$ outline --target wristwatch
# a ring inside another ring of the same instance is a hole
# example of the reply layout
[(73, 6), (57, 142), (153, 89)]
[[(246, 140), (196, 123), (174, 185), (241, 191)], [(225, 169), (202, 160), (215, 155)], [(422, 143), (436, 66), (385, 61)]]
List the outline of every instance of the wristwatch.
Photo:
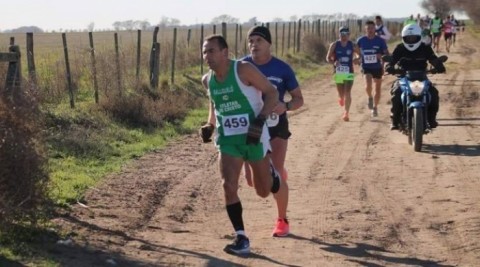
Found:
[(286, 105), (286, 107), (287, 111), (291, 110), (291, 101), (285, 103)]

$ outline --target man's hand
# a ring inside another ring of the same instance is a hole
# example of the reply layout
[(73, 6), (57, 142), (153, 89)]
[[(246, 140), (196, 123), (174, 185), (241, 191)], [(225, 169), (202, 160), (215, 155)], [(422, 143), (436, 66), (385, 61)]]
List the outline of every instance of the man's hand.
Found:
[(394, 66), (387, 64), (385, 67), (385, 71), (390, 74), (394, 74), (395, 70)]
[(201, 127), (199, 132), (202, 139), (204, 143), (207, 143), (212, 141), (211, 138), (213, 134), (214, 130), (214, 125), (210, 123), (207, 123)]
[(248, 129), (246, 143), (247, 145), (252, 144), (257, 145), (260, 141), (260, 140), (265, 122), (266, 121), (266, 117), (262, 115), (259, 115), (251, 122)]

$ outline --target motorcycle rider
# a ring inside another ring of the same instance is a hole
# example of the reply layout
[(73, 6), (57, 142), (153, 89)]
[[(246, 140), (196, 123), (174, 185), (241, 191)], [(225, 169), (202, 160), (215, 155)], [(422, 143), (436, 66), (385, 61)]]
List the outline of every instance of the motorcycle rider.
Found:
[[(402, 30), (402, 43), (397, 45), (392, 54), (392, 61), (387, 64), (385, 68), (387, 73), (394, 74), (395, 69), (394, 66), (398, 63), (403, 64), (399, 67), (405, 71), (420, 70), (418, 71), (426, 70), (427, 66), (427, 61), (433, 65), (437, 73), (445, 73), (445, 68), (443, 62), (438, 59), (431, 46), (425, 45), (422, 41), (422, 29), (416, 24), (411, 24), (405, 26)], [(397, 79), (392, 86), (391, 92), (392, 98), (391, 117), (392, 121), (391, 130), (399, 129), (399, 124), (401, 121), (401, 115), (403, 108), (401, 100), (401, 90)], [(436, 128), (438, 124), (436, 120), (436, 115), (439, 108), (439, 103), (438, 90), (431, 84), (429, 88), (430, 98), (428, 109), (428, 115), (427, 119), (431, 128)], [(399, 62), (401, 58), (403, 60)]]

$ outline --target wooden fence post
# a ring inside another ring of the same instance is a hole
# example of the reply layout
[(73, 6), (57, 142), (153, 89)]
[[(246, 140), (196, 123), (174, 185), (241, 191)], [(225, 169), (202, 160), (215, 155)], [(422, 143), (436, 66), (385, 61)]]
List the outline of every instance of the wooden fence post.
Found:
[(159, 75), (160, 67), (159, 69), (160, 53), (160, 45), (157, 41), (157, 37), (159, 29), (158, 25), (154, 30), (152, 47), (150, 55), (150, 86), (153, 88), (158, 88), (159, 80)]
[(200, 31), (200, 75), (203, 75), (203, 47), (204, 31), (204, 26), (202, 23)]
[(6, 93), (11, 93), (15, 90), (19, 89), (21, 85), (21, 71), (20, 50), (19, 46), (14, 45), (10, 45), (9, 52), (5, 53), (0, 53), (0, 61), (9, 61), (7, 72), (5, 87)]
[(137, 30), (137, 53), (136, 70), (136, 83), (139, 84), (140, 80), (140, 72), (141, 54), (141, 30)]
[(289, 50), (290, 49), (290, 45), (291, 31), (291, 22), (288, 22), (288, 30), (287, 45), (287, 54)]
[(358, 29), (360, 36), (362, 32), (362, 21), (360, 18), (359, 20), (357, 20)]
[(222, 35), (225, 39), (226, 41), (227, 39), (227, 24), (224, 22), (221, 23), (222, 31)]
[(96, 62), (94, 45), (93, 38), (93, 33), (91, 32), (89, 32), (89, 37), (90, 49), (92, 68), (92, 74), (93, 78), (94, 92), (95, 103), (99, 104), (99, 97), (98, 86), (97, 75)]
[(321, 21), (319, 18), (317, 21), (316, 27), (316, 31), (318, 36), (321, 36)]
[(275, 55), (278, 56), (278, 22), (275, 22)]
[(285, 32), (286, 26), (285, 28), (285, 23), (282, 23), (282, 44), (281, 55), (284, 56), (284, 52), (285, 40)]
[(28, 32), (26, 38), (27, 58), (27, 62), (29, 77), (30, 82), (32, 83), (35, 88), (37, 85), (37, 81), (35, 64), (34, 57), (34, 51), (33, 32)]
[(296, 49), (297, 47), (296, 51), (299, 52), (300, 50), (300, 46), (301, 36), (302, 22), (300, 18), (298, 24), (297, 36), (297, 40), (296, 45), (297, 43)]
[(118, 33), (116, 32), (114, 33), (115, 51), (115, 58), (117, 73), (117, 84), (119, 95), (122, 96), (122, 76), (120, 62), (119, 46), (118, 37)]
[(293, 53), (297, 52), (296, 51), (296, 39), (297, 23), (295, 20), (293, 23)]
[(238, 55), (238, 36), (239, 26), (238, 24), (234, 24), (236, 25), (235, 30), (235, 47), (234, 45), (235, 53), (234, 52), (235, 59), (236, 59)]
[(187, 47), (189, 48), (190, 47), (191, 33), (191, 29), (188, 29), (187, 36)]
[(66, 33), (62, 33), (62, 37), (64, 52), (65, 59), (66, 69), (67, 82), (70, 100), (70, 106), (72, 109), (75, 108), (74, 95), (73, 91), (73, 87), (71, 75), (70, 64), (68, 54), (68, 48), (67, 44)]
[(174, 28), (173, 37), (173, 50), (172, 55), (171, 72), (171, 84), (174, 85), (175, 67), (176, 52), (177, 42), (177, 28)]
[(245, 56), (243, 55), (247, 54), (246, 49), (247, 49), (246, 47), (246, 43), (247, 42), (243, 41), (243, 27), (241, 24), (239, 27), (239, 32), (240, 42), (243, 43), (243, 52), (241, 56)]

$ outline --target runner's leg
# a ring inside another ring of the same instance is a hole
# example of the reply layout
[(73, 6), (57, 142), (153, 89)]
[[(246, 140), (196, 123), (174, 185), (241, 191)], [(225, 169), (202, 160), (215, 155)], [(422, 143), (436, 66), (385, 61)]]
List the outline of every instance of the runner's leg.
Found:
[[(284, 167), (287, 150), (288, 144), (288, 139), (284, 139), (277, 137), (271, 140), (272, 149), (273, 153), (270, 154), (273, 164), (276, 170), (284, 174), (285, 165)], [(288, 186), (285, 177), (282, 177), (282, 184), (280, 189), (278, 193), (274, 194), (274, 197), (277, 203), (278, 217), (281, 218), (286, 218), (287, 214), (288, 198), (289, 197), (288, 190)]]
[(378, 108), (377, 107), (380, 101), (381, 97), (381, 92), (382, 78), (376, 78), (378, 79), (373, 79), (373, 80), (375, 84), (375, 88), (374, 103), (374, 108)]
[(353, 81), (346, 81), (344, 85), (345, 106), (345, 111), (347, 114), (348, 116), (350, 108), (352, 101), (351, 94), (351, 90), (353, 85)]
[(373, 98), (372, 91), (372, 75), (370, 74), (366, 74), (364, 75), (365, 85), (365, 89), (367, 94), (368, 100), (368, 105), (369, 109), (372, 109), (373, 107), (373, 102), (371, 106), (370, 104)]
[(243, 159), (238, 157), (234, 157), (224, 153), (220, 152), (219, 162), (219, 166), (223, 184), (225, 199), (227, 213), (229, 218), (236, 233), (236, 236), (234, 242), (225, 246), (224, 251), (234, 254), (248, 254), (250, 251), (249, 241), (246, 235), (243, 220), (243, 208), (238, 195), (238, 185), (239, 177), (243, 163)]

